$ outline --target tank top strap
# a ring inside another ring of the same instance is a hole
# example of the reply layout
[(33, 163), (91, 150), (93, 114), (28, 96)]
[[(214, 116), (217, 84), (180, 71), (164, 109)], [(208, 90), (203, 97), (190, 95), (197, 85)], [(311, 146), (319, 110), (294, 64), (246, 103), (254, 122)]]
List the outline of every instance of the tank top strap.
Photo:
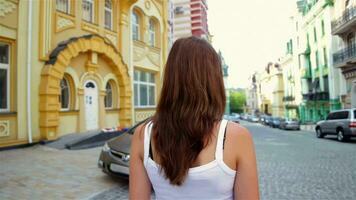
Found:
[(147, 123), (144, 130), (144, 165), (146, 165), (149, 157), (149, 152), (151, 136), (152, 125), (153, 125), (152, 121), (151, 121)]
[(217, 142), (215, 154), (215, 159), (218, 161), (222, 161), (223, 159), (223, 151), (224, 135), (225, 130), (228, 121), (225, 119), (223, 119), (220, 124), (220, 126), (219, 128)]

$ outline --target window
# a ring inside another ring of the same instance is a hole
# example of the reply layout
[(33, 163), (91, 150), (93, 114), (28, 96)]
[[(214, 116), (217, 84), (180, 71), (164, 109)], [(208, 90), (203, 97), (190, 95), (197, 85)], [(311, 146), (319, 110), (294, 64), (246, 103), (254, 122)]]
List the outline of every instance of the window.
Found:
[(338, 119), (336, 120), (343, 119), (348, 119), (349, 115), (349, 111), (342, 111), (340, 112), (336, 112), (334, 113), (335, 115), (333, 119)]
[(140, 39), (140, 35), (139, 24), (140, 23), (139, 20), (138, 14), (135, 12), (133, 12), (132, 15), (132, 26), (133, 40), (138, 40)]
[(94, 20), (94, 0), (83, 0), (82, 3), (82, 17), (85, 21), (92, 22), (93, 24)]
[(323, 49), (324, 63), (324, 67), (327, 67), (328, 66), (327, 53), (325, 46)]
[(155, 45), (155, 24), (153, 20), (151, 18), (149, 21), (149, 42), (150, 46), (154, 47)]
[(70, 0), (56, 0), (56, 8), (57, 10), (65, 13), (70, 14)]
[(325, 35), (325, 27), (324, 20), (321, 21), (322, 37), (323, 36)]
[(317, 34), (315, 26), (314, 29), (314, 42), (317, 42)]
[(10, 47), (9, 45), (4, 43), (0, 43), (0, 112), (3, 111), (7, 111), (9, 110), (10, 86)]
[(144, 72), (136, 70), (135, 69), (134, 76), (134, 103), (136, 107), (148, 107), (155, 106), (155, 75), (152, 73)]
[(69, 83), (67, 79), (68, 78), (63, 78), (60, 83), (61, 90), (60, 99), (59, 98), (61, 105), (61, 110), (69, 110), (70, 106), (70, 94)]
[(112, 30), (112, 26), (113, 22), (112, 24), (113, 15), (112, 12), (113, 14), (112, 7), (112, 1), (110, 0), (105, 0), (105, 28)]
[(113, 95), (112, 86), (110, 82), (107, 82), (106, 87), (106, 95), (104, 100), (105, 102), (105, 108), (112, 108), (113, 106)]

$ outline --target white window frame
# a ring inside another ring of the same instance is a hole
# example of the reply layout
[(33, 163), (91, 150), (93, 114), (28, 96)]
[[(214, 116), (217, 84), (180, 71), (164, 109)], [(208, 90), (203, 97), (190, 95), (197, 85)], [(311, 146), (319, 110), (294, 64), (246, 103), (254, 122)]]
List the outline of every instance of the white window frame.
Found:
[[(113, 109), (114, 105), (113, 90), (113, 86), (110, 82), (109, 80), (106, 84), (105, 89), (106, 95), (104, 99), (105, 100), (104, 103), (105, 109)], [(107, 90), (107, 85), (110, 85), (111, 93), (111, 106), (109, 107), (106, 106)]]
[[(154, 74), (153, 75), (155, 74), (151, 72), (147, 72), (138, 70), (133, 70), (137, 72), (138, 72), (138, 80), (134, 80), (134, 87), (136, 83), (138, 86), (138, 95), (137, 100), (138, 98), (138, 105), (134, 105), (135, 108), (155, 108), (156, 106), (156, 86), (155, 82), (149, 82), (149, 78), (150, 74)], [(141, 102), (140, 85), (144, 85), (147, 86), (147, 92), (146, 94), (147, 104), (149, 104), (149, 100), (150, 98), (149, 90), (150, 86), (153, 86), (154, 90), (154, 105), (140, 105)], [(146, 80), (148, 81), (142, 81), (140, 80), (142, 72), (143, 73), (144, 73), (147, 79)], [(135, 93), (134, 96), (133, 94), (134, 98), (135, 98)]]
[[(92, 10), (90, 11), (92, 12), (90, 18), (90, 20), (88, 21), (88, 20), (84, 18), (83, 14), (82, 13), (82, 17), (84, 20), (92, 23), (94, 23), (94, 21), (95, 17), (94, 19), (95, 11), (95, 4), (94, 0), (82, 0), (82, 3), (83, 5), (85, 1), (86, 2), (91, 4), (91, 6)], [(84, 13), (83, 10), (84, 12), (83, 6), (82, 4), (82, 12)]]
[(58, 9), (58, 0), (56, 0), (56, 10), (57, 10), (64, 13), (69, 14), (71, 14), (71, 1), (69, 0), (65, 0), (67, 3), (67, 9), (68, 10), (64, 11), (60, 9)]
[(151, 47), (155, 47), (156, 40), (155, 36), (156, 38), (156, 30), (155, 23), (151, 18), (149, 21), (149, 42)]
[(6, 108), (0, 108), (0, 112), (9, 112), (10, 110), (10, 82), (11, 84), (10, 77), (10, 72), (11, 54), (11, 45), (7, 43), (3, 42), (0, 42), (6, 45), (8, 45), (8, 62), (7, 64), (3, 63), (0, 63), (0, 69), (5, 69), (7, 74), (6, 77), (7, 77), (6, 100), (7, 100), (6, 104)]
[[(133, 11), (132, 14), (132, 19), (131, 21), (132, 25), (131, 30), (132, 28), (132, 39), (135, 40), (140, 40), (140, 23), (139, 19), (140, 20), (139, 16), (137, 12)], [(137, 39), (134, 38), (134, 29), (135, 31), (137, 27)], [(134, 22), (133, 18), (134, 20), (135, 18), (135, 24)], [(135, 26), (135, 30), (134, 28)]]
[[(110, 14), (110, 27), (107, 27), (106, 23), (108, 22), (104, 21), (104, 25), (106, 29), (113, 30), (113, 11), (112, 6), (113, 8), (112, 0), (105, 0), (104, 11), (104, 20), (106, 20), (106, 12), (109, 12)], [(111, 5), (111, 8), (108, 8), (106, 5), (106, 1), (109, 1)]]
[[(64, 78), (60, 81), (64, 80), (66, 81), (68, 90), (68, 106), (67, 108), (63, 108), (62, 106), (62, 102), (60, 102), (61, 109), (59, 110), (64, 111), (68, 111), (70, 110), (71, 102), (71, 90), (70, 86), (69, 81), (66, 77), (62, 77)], [(61, 91), (61, 95), (60, 98), (62, 95), (62, 89), (60, 86)]]

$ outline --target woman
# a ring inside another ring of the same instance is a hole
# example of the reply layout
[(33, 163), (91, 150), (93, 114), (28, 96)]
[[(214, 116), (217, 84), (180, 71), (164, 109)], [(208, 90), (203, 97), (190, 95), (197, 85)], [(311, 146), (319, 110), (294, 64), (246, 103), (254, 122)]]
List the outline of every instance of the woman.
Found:
[(221, 120), (225, 109), (226, 99), (220, 59), (215, 50), (207, 41), (193, 37), (177, 39), (172, 48), (166, 64), (162, 89), (156, 113), (151, 120), (137, 128), (132, 141), (130, 165), (130, 199), (139, 200), (150, 199), (152, 186), (157, 199), (246, 199), (250, 200), (259, 199), (258, 184), (256, 161), (252, 137), (246, 129), (237, 124)]

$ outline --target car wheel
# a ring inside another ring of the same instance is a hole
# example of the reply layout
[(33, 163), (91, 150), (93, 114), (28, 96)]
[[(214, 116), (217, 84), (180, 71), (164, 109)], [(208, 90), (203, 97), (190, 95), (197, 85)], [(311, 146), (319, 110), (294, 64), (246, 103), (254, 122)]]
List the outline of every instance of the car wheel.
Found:
[(317, 128), (316, 131), (316, 137), (319, 138), (323, 138), (324, 137), (324, 133), (323, 135), (321, 128)]
[(343, 142), (347, 141), (348, 137), (347, 138), (344, 134), (344, 131), (341, 129), (340, 128), (337, 132), (337, 140), (341, 142)]

